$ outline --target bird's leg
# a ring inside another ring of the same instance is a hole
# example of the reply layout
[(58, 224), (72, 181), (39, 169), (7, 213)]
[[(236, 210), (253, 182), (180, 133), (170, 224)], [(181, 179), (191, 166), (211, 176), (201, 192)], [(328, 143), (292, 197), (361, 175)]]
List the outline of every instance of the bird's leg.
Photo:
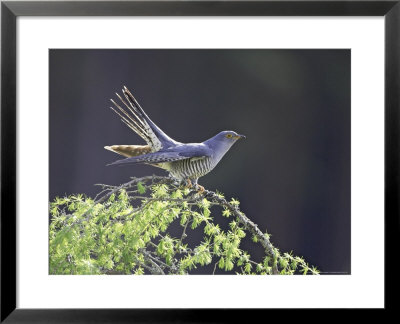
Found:
[(199, 192), (197, 193), (202, 194), (205, 190), (206, 189), (202, 186), (198, 184), (198, 178), (194, 179), (193, 178), (193, 182), (194, 188)]
[(199, 194), (203, 194), (205, 190), (206, 189), (202, 186), (200, 185), (197, 185), (198, 189), (199, 189), (198, 192)]
[(185, 180), (186, 184), (186, 186), (185, 187), (190, 189), (191, 188), (193, 187), (191, 180), (189, 178)]

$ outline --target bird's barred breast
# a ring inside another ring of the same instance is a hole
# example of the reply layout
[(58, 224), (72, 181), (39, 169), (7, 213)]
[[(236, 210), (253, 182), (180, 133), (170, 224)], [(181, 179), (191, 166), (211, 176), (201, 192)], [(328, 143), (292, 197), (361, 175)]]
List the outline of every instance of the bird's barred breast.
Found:
[(180, 179), (194, 178), (198, 178), (210, 172), (213, 168), (212, 162), (210, 158), (203, 158), (199, 159), (186, 159), (174, 162), (171, 162), (171, 167), (170, 172), (173, 177)]

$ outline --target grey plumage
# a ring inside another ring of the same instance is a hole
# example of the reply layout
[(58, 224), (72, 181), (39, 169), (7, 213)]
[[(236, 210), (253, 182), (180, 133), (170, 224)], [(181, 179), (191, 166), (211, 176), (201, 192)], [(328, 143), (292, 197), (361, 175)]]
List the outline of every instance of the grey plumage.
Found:
[(223, 131), (211, 138), (201, 143), (189, 143), (187, 144), (175, 141), (167, 135), (150, 119), (130, 92), (125, 86), (122, 91), (126, 100), (117, 94), (124, 108), (113, 100), (111, 100), (115, 107), (110, 108), (118, 114), (126, 125), (146, 141), (147, 145), (120, 145), (106, 146), (105, 148), (128, 158), (109, 164), (116, 165), (142, 163), (149, 164), (167, 170), (171, 176), (179, 180), (184, 180), (189, 184), (193, 184), (197, 185), (198, 178), (203, 176), (210, 172), (219, 162), (225, 154), (237, 140), (244, 137), (232, 131)]

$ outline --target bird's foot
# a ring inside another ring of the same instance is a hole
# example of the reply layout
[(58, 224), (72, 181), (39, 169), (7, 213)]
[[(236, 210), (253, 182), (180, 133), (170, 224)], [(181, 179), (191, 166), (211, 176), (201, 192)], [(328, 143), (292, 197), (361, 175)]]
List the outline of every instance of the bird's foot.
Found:
[(191, 189), (193, 187), (192, 183), (190, 179), (187, 179), (186, 182), (185, 188)]
[(205, 188), (203, 186), (199, 185), (198, 184), (196, 188), (198, 193), (199, 194), (203, 194), (205, 192)]

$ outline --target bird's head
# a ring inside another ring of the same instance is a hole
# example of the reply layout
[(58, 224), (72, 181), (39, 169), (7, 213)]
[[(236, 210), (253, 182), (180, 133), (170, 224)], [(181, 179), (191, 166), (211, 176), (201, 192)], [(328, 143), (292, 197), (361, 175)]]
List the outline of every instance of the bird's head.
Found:
[(246, 137), (237, 133), (233, 131), (223, 131), (206, 141), (204, 143), (208, 146), (213, 149), (215, 154), (214, 156), (217, 160), (221, 159), (224, 155), (232, 146), (236, 141), (242, 138)]
[(230, 146), (232, 145), (238, 140), (246, 137), (243, 135), (241, 135), (233, 131), (223, 131), (212, 138), (216, 141), (221, 142)]
[(243, 138), (247, 138), (243, 135), (241, 135), (233, 131), (223, 131), (216, 135), (216, 136), (219, 140), (228, 141), (226, 142), (238, 141), (236, 140)]

